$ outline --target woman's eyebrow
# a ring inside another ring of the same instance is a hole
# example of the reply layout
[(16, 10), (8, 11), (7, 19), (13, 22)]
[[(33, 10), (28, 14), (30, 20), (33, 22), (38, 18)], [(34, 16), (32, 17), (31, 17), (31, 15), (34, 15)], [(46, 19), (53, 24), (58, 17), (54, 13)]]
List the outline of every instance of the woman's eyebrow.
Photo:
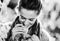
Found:
[(31, 19), (36, 19), (34, 18), (28, 18)]
[(20, 15), (22, 18), (26, 19), (24, 16)]
[(25, 18), (24, 16), (20, 15), (22, 18), (27, 19), (36, 19), (34, 18)]
[(29, 18), (29, 20), (34, 20), (36, 18)]

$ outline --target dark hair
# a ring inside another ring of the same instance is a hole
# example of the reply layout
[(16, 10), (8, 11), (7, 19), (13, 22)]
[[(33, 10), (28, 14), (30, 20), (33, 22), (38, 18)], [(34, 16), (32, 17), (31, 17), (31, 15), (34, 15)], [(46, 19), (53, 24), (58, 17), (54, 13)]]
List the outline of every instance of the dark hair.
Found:
[(28, 10), (36, 10), (40, 12), (40, 11), (42, 7), (41, 1), (39, 0), (21, 0), (19, 3), (19, 12), (21, 10), (21, 6), (22, 7)]
[(0, 1), (3, 3), (3, 0)]
[(7, 6), (8, 7), (12, 9), (16, 9), (15, 8), (17, 5), (17, 3), (13, 3), (15, 2), (11, 0)]

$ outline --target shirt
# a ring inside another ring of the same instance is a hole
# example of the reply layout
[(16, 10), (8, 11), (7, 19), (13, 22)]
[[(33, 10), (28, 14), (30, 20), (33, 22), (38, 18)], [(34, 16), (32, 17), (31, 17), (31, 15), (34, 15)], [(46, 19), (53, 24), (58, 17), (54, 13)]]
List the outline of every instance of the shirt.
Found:
[[(39, 40), (40, 38), (40, 23), (37, 23), (37, 19), (34, 24), (29, 28), (28, 33), (28, 34), (32, 36), (34, 33), (37, 37), (38, 35)], [(21, 22), (19, 20), (19, 16), (18, 16), (13, 23), (11, 27), (10, 34), (7, 36), (9, 36), (7, 40), (9, 40), (11, 36), (12, 32), (11, 34), (11, 30), (15, 27), (16, 24), (20, 24)]]

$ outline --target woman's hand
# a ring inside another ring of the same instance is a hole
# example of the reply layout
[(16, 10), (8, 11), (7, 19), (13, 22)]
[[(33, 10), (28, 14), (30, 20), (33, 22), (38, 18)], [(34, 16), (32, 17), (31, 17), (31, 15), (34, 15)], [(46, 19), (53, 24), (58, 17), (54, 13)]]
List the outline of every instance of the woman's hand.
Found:
[[(26, 35), (28, 31), (28, 29), (21, 24), (18, 24), (13, 28), (12, 32), (12, 36), (14, 39), (15, 35), (20, 34)], [(29, 36), (28, 34), (27, 36)]]
[[(25, 35), (22, 37), (32, 37), (26, 40), (23, 39), (22, 41), (40, 41), (39, 38), (35, 35), (29, 36), (31, 35), (27, 34), (28, 30), (27, 28), (19, 24), (18, 24), (14, 27), (16, 28), (13, 28), (12, 32), (13, 36), (12, 34), (14, 40), (15, 35), (21, 34)], [(19, 37), (19, 36), (18, 35), (18, 37)]]
[(38, 37), (39, 36), (34, 35), (30, 38), (34, 41), (40, 41)]
[(31, 38), (30, 38), (27, 40), (25, 41), (40, 41), (38, 37), (39, 36), (33, 35), (32, 34)]

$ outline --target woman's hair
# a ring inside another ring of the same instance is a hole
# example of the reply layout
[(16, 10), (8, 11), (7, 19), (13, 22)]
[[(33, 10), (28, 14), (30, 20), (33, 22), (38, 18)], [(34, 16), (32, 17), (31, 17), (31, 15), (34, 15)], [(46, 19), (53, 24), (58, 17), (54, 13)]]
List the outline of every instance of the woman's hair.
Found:
[(8, 7), (12, 9), (16, 9), (14, 8), (16, 7), (18, 2), (17, 3), (13, 3), (15, 2), (11, 0), (7, 6)]
[(28, 10), (35, 10), (40, 11), (42, 7), (41, 1), (39, 0), (21, 0), (19, 3), (19, 12), (21, 10), (21, 6), (22, 7)]
[(3, 0), (0, 1), (3, 3)]

